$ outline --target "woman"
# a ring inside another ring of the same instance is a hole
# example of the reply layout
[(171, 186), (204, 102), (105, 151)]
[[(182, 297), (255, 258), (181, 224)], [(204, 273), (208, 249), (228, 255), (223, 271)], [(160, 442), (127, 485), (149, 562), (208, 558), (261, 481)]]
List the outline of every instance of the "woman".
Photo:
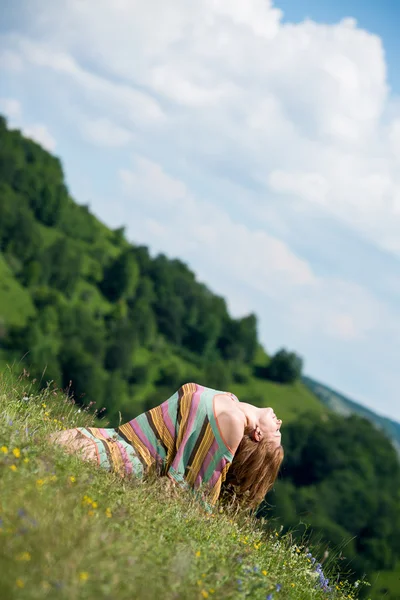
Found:
[(237, 500), (251, 507), (256, 507), (273, 485), (283, 458), (280, 429), (282, 421), (277, 418), (272, 408), (259, 408), (239, 401), (233, 394), (204, 387), (193, 382), (184, 385), (165, 402), (115, 429), (93, 428), (76, 428), (53, 434), (52, 439), (65, 446), (68, 451), (81, 453), (82, 458), (95, 461), (99, 465), (122, 475), (133, 475), (141, 478), (152, 471), (166, 476), (176, 484), (205, 492), (208, 502), (215, 504), (222, 490), (234, 493)]

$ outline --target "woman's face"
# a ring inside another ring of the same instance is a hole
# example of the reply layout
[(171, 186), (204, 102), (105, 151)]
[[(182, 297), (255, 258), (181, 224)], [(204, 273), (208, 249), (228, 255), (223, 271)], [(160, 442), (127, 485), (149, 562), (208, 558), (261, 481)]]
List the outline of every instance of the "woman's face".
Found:
[(263, 435), (272, 441), (275, 441), (279, 446), (281, 443), (281, 434), (280, 430), (282, 421), (276, 417), (274, 410), (270, 407), (266, 408), (260, 408), (258, 416), (258, 424), (261, 431)]

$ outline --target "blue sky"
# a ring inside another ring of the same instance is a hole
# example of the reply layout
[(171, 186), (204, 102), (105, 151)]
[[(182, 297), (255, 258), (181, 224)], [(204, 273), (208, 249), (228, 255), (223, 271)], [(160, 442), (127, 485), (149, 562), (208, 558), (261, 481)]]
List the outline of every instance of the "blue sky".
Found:
[(400, 105), (398, 99), (400, 77), (396, 71), (399, 46), (394, 28), (400, 8), (393, 2), (369, 3), (354, 0), (335, 4), (320, 1), (208, 0), (194, 2), (150, 0), (145, 4), (133, 1), (79, 0), (22, 0), (6, 7), (0, 28), (0, 111), (17, 127), (61, 157), (70, 191), (78, 202), (89, 203), (94, 213), (111, 227), (126, 225), (129, 239), (185, 261), (213, 291), (226, 297), (232, 314), (239, 317), (253, 310), (258, 315), (260, 338), (270, 353), (285, 345), (305, 357), (305, 372), (379, 412), (400, 421), (398, 358), (400, 354)]

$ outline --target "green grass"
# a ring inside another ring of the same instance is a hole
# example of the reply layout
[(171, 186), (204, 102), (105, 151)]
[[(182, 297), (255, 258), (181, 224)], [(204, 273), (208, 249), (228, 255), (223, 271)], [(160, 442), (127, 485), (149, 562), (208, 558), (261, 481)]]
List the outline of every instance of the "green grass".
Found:
[(29, 292), (21, 286), (10, 269), (1, 253), (0, 254), (0, 326), (2, 322), (8, 325), (24, 325), (28, 317), (32, 316), (35, 312), (35, 308), (32, 302)]
[(294, 420), (304, 413), (317, 413), (323, 415), (329, 412), (319, 400), (299, 381), (291, 385), (283, 385), (260, 379), (252, 378), (247, 384), (235, 384), (230, 387), (230, 391), (236, 394), (241, 401), (246, 402), (253, 403), (258, 406), (272, 406), (284, 423), (288, 423)]
[(400, 561), (399, 561), (396, 568), (390, 571), (384, 571), (378, 572), (371, 577), (371, 597), (388, 600), (398, 600), (400, 592)]
[[(63, 599), (136, 599), (195, 600), (204, 598), (265, 600), (270, 593), (273, 600), (321, 600), (328, 595), (318, 586), (313, 565), (303, 546), (293, 546), (290, 535), (283, 536), (247, 513), (219, 508), (208, 514), (191, 494), (171, 487), (164, 478), (142, 482), (119, 478), (67, 454), (49, 443), (48, 436), (54, 430), (93, 423), (93, 415), (77, 410), (75, 405), (57, 390), (48, 388), (38, 395), (27, 378), (15, 381), (10, 371), (0, 375), (0, 587), (4, 600)], [(331, 575), (333, 590), (329, 597), (335, 599), (356, 598), (358, 590), (337, 575)], [(335, 566), (324, 564), (325, 575)]]

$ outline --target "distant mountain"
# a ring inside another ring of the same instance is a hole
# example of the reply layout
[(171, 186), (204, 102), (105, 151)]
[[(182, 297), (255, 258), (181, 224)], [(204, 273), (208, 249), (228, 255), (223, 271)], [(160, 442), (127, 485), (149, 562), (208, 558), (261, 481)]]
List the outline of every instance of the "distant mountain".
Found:
[(315, 395), (320, 399), (322, 403), (335, 412), (344, 416), (352, 414), (356, 414), (365, 418), (372, 422), (378, 428), (385, 432), (387, 436), (391, 439), (400, 457), (400, 423), (378, 415), (371, 410), (346, 397), (340, 393), (308, 377), (304, 376), (302, 378), (303, 382), (309, 389)]

